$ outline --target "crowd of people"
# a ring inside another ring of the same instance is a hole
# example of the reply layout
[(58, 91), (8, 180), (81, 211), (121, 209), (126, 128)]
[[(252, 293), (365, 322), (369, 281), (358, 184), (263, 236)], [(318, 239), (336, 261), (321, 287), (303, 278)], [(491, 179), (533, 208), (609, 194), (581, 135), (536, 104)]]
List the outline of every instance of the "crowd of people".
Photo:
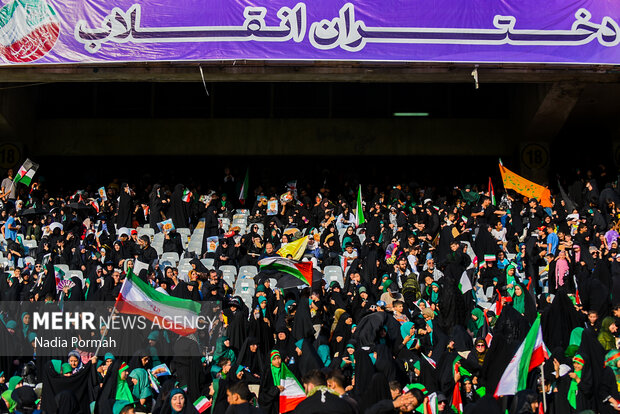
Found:
[[(338, 192), (307, 186), (265, 189), (258, 186), (242, 205), (230, 173), (215, 190), (155, 184), (142, 188), (113, 180), (102, 193), (91, 187), (53, 195), (37, 182), (30, 187), (12, 185), (11, 175), (2, 184), (2, 250), (7, 262), (0, 284), (0, 302), (39, 302), (56, 307), (60, 301), (115, 301), (126, 276), (137, 260), (149, 266), (137, 275), (151, 287), (172, 296), (202, 303), (221, 303), (223, 336), (217, 338), (214, 350), (196, 335), (183, 336), (161, 331), (146, 332), (141, 350), (131, 355), (95, 355), (94, 349), (69, 349), (64, 359), (38, 357), (29, 313), (16, 308), (13, 314), (0, 313), (0, 344), (33, 350), (30, 356), (0, 355), (0, 412), (97, 413), (250, 413), (279, 414), (287, 404), (286, 380), (291, 372), (307, 395), (292, 411), (299, 413), (538, 413), (620, 412), (620, 351), (618, 347), (620, 308), (620, 192), (610, 177), (588, 171), (553, 191), (551, 207), (508, 190), (494, 195), (486, 185), (463, 185), (446, 191), (400, 183), (388, 188), (361, 186), (345, 185)], [(302, 238), (309, 238), (301, 259), (312, 263), (316, 273), (335, 265), (342, 269), (342, 283), (315, 277), (311, 286), (279, 288), (265, 270), (256, 275), (251, 303), (235, 294), (235, 283), (224, 281), (221, 266), (257, 266), (261, 259), (277, 256), (281, 248)], [(494, 396), (499, 380), (539, 314), (548, 358), (541, 367), (531, 371), (524, 385), (515, 396)], [(58, 291), (53, 268), (61, 264), (84, 273), (72, 285)], [(157, 234), (163, 221), (172, 220), (173, 229), (165, 231), (162, 253), (153, 249), (151, 235), (138, 236), (137, 228), (149, 226)], [(187, 275), (160, 259), (163, 251), (193, 259)], [(190, 251), (181, 228), (202, 229), (202, 249)], [(151, 368), (164, 363), (170, 373), (153, 380)], [(203, 349), (202, 357), (169, 350)], [(224, 224), (240, 214), (247, 226)], [(213, 258), (214, 268), (205, 267), (202, 258)], [(208, 244), (215, 236), (219, 242), (213, 251)], [(463, 290), (463, 274), (472, 288)]]

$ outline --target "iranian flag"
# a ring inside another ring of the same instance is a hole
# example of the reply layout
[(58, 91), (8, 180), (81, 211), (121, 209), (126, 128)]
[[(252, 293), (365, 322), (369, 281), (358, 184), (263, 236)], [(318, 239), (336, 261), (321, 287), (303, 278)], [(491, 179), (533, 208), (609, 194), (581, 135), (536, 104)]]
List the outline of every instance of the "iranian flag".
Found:
[(284, 390), (280, 392), (279, 401), (279, 413), (286, 413), (295, 409), (298, 404), (306, 398), (306, 396), (303, 388), (285, 364), (283, 362), (282, 367), (282, 376), (280, 385), (284, 387)]
[(358, 193), (356, 205), (356, 222), (357, 226), (359, 226), (366, 222), (365, 221), (363, 210), (361, 184), (360, 184), (358, 189)]
[(455, 413), (459, 414), (463, 413), (463, 405), (460, 387), (460, 382), (457, 381), (454, 387), (451, 401), (451, 405), (452, 409)]
[(496, 200), (492, 183), (491, 177), (489, 177), (489, 182), (488, 186), (489, 196), (491, 198), (491, 202), (493, 206), (496, 206)]
[(187, 203), (188, 203), (191, 201), (192, 193), (189, 189), (186, 188), (184, 191), (182, 198), (183, 201)]
[(14, 178), (14, 183), (21, 183), (27, 186), (30, 186), (33, 177), (39, 167), (39, 164), (37, 164), (28, 159), (24, 163), (20, 168)]
[(120, 313), (139, 315), (143, 316), (163, 328), (183, 336), (195, 333), (197, 329), (201, 307), (200, 303), (191, 300), (178, 298), (161, 293), (144, 282), (131, 271), (129, 271), (117, 299), (116, 308)]
[(55, 279), (56, 285), (58, 285), (60, 281), (64, 280), (65, 278), (65, 272), (60, 268), (56, 266), (54, 266)]
[(249, 168), (248, 170), (247, 168), (245, 177), (240, 190), (239, 196), (239, 200), (243, 206), (244, 203), (247, 198), (248, 194), (249, 182)]
[(50, 51), (58, 39), (60, 26), (56, 11), (44, 0), (15, 0), (7, 2), (0, 10), (0, 53), (7, 62), (19, 63), (32, 62), (42, 57)]
[(459, 290), (464, 294), (469, 291), (472, 290), (472, 286), (466, 271), (464, 271), (461, 276), (458, 286)]
[(270, 257), (262, 259), (258, 263), (262, 271), (263, 270), (273, 270), (289, 274), (299, 279), (310, 286), (312, 286), (312, 276), (313, 266), (312, 262), (299, 262), (283, 257), (279, 257)]
[(544, 343), (540, 323), (540, 313), (536, 319), (529, 331), (525, 339), (522, 343), (506, 368), (499, 382), (494, 395), (496, 398), (506, 395), (514, 395), (519, 391), (526, 389), (528, 373), (543, 363), (549, 356), (547, 349)]
[(212, 404), (211, 401), (204, 396), (202, 396), (196, 400), (193, 405), (199, 413), (203, 413), (204, 412), (211, 407)]

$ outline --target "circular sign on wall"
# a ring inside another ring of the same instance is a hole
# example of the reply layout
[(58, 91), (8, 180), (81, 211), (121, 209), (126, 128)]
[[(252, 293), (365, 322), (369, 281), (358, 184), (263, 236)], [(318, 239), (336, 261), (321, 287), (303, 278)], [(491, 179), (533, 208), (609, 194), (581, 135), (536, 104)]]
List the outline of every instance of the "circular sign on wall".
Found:
[(549, 153), (546, 147), (540, 144), (536, 143), (529, 143), (524, 145), (521, 151), (521, 162), (524, 167), (531, 169), (540, 169), (544, 168), (548, 165), (549, 159)]
[(15, 144), (9, 143), (0, 143), (0, 168), (7, 169), (14, 167), (17, 165), (21, 158), (21, 152), (19, 148)]

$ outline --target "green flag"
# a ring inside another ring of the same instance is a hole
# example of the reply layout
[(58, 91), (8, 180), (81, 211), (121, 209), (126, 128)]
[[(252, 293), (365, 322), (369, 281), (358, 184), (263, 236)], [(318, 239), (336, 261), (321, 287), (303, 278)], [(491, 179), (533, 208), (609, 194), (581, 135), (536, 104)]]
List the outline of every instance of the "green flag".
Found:
[(249, 180), (249, 169), (247, 169), (246, 172), (245, 178), (242, 184), (239, 195), (239, 199), (242, 204), (244, 204), (246, 199), (247, 199), (248, 194)]
[(356, 206), (356, 221), (357, 226), (359, 226), (366, 222), (365, 221), (363, 210), (362, 195), (361, 189), (361, 185), (360, 183), (358, 190), (358, 194)]

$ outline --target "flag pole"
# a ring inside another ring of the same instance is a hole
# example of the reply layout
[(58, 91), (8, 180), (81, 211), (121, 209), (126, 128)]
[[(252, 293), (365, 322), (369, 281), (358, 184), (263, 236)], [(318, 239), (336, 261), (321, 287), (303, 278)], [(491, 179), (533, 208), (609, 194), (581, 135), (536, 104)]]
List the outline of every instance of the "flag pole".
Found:
[[(113, 316), (116, 310), (117, 306), (117, 304), (122, 294), (123, 288), (125, 283), (127, 279), (127, 277), (126, 277), (121, 286), (121, 288), (118, 296), (108, 319), (108, 324), (110, 323)], [(108, 332), (108, 327), (106, 324), (106, 328), (104, 332), (101, 336), (100, 341), (93, 356), (97, 356), (107, 332)]]
[(546, 412), (547, 410), (546, 398), (546, 394), (544, 378), (544, 361), (540, 366), (541, 376), (542, 386), (543, 406), (543, 412)]

